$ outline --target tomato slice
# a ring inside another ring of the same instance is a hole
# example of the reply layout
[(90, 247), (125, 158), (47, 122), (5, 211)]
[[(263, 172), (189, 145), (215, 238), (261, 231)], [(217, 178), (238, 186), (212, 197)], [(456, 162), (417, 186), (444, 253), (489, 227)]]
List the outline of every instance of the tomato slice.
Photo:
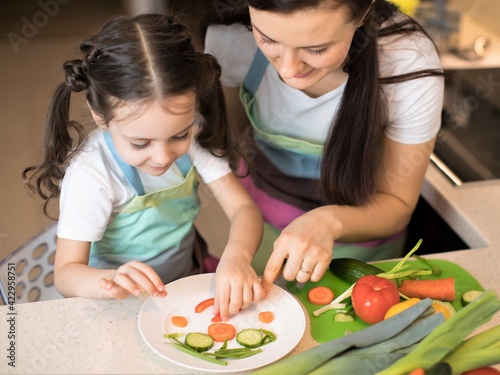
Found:
[(373, 324), (382, 321), (389, 308), (400, 302), (399, 292), (396, 286), (389, 280), (373, 275), (367, 275), (360, 278), (355, 284), (351, 296), (353, 308), (357, 316), (366, 323)]

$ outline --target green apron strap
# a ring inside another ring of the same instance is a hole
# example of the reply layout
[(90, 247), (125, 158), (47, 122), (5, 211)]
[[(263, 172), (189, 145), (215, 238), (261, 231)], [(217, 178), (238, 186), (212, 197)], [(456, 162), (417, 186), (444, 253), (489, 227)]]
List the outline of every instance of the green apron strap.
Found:
[(258, 88), (266, 70), (269, 63), (269, 61), (264, 55), (258, 47), (255, 54), (248, 72), (244, 80), (243, 84), (247, 91), (253, 96)]
[(185, 177), (186, 177), (191, 167), (192, 163), (192, 161), (188, 153), (185, 153), (179, 158), (175, 162), (177, 166), (183, 175)]
[(139, 197), (145, 194), (143, 185), (141, 180), (136, 169), (123, 161), (118, 154), (116, 150), (111, 136), (109, 132), (102, 132), (107, 145), (112, 155), (127, 179), (136, 192)]

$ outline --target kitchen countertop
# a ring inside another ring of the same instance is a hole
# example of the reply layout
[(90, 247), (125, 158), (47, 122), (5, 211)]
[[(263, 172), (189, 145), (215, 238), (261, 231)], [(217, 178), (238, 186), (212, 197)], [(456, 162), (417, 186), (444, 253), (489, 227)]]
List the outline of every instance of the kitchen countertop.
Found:
[[(87, 374), (187, 374), (201, 373), (174, 364), (153, 352), (142, 339), (138, 327), (138, 314), (147, 297), (142, 295), (120, 301), (72, 298), (15, 305), (16, 315), (9, 315), (9, 306), (0, 306), (0, 328), (3, 355), (0, 360), (0, 374), (68, 374), (72, 373)], [(484, 248), (428, 255), (429, 258), (443, 259), (455, 262), (470, 272), (487, 289), (492, 289), (500, 296), (500, 278), (497, 270), (499, 243)], [(305, 335), (289, 356), (298, 353), (317, 344), (310, 335), (310, 323), (307, 317)], [(14, 346), (16, 368), (8, 365), (9, 359), (5, 353), (10, 353), (6, 337), (12, 326), (15, 330), (16, 342)], [(500, 324), (500, 313), (497, 313), (491, 321), (481, 327), (478, 331)], [(483, 233), (487, 236), (493, 228), (493, 222), (491, 227), (485, 226)], [(439, 178), (430, 171), (430, 180)], [(12, 325), (8, 320), (14, 316), (16, 322)], [(279, 279), (277, 284), (283, 286), (285, 280)], [(500, 212), (491, 207), (492, 212)], [(468, 213), (468, 205), (464, 208)]]

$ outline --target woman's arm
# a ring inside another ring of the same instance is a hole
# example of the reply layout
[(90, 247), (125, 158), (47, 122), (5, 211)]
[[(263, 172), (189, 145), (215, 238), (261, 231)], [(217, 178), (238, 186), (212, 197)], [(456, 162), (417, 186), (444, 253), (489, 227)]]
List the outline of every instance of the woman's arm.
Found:
[[(287, 260), (283, 273), (284, 279), (304, 282), (308, 280), (319, 281), (328, 267), (331, 260), (335, 241), (350, 242), (365, 241), (387, 237), (405, 228), (409, 221), (417, 202), (434, 143), (434, 139), (420, 145), (409, 145), (398, 143), (386, 138), (382, 164), (378, 173), (378, 182), (376, 194), (368, 204), (359, 207), (328, 205), (308, 212), (295, 220), (284, 229), (275, 243), (273, 252), (267, 264), (264, 272), (262, 284), (265, 289), (269, 288), (280, 273), (285, 259)], [(310, 275), (299, 270), (302, 268), (313, 271)]]
[(54, 274), (54, 283), (59, 293), (65, 297), (108, 298), (122, 299), (132, 294), (136, 295), (144, 291), (159, 297), (166, 296), (163, 282), (152, 268), (146, 264), (135, 261), (129, 262), (116, 269), (99, 269), (88, 266), (90, 247), (90, 242), (78, 241), (58, 238), (56, 248), (56, 254)]
[(217, 269), (215, 293), (215, 314), (219, 313), (224, 321), (228, 319), (230, 314), (235, 314), (241, 309), (246, 307), (253, 301), (258, 301), (264, 296), (260, 281), (251, 265), (252, 259), (261, 242), (263, 230), (263, 221), (260, 212), (234, 174), (230, 173), (208, 185), (230, 222), (230, 229), (228, 242), (222, 255), (221, 260)]

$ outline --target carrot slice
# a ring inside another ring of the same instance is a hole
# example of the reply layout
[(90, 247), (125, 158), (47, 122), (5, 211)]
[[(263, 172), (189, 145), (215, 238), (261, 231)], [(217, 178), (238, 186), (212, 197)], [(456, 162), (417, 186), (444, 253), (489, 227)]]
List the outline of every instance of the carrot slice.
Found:
[(409, 297), (415, 297), (423, 299), (428, 298), (444, 301), (455, 301), (455, 285), (453, 276), (448, 278), (428, 280), (403, 280), (398, 290), (403, 294)]
[(201, 302), (195, 307), (195, 311), (196, 313), (200, 313), (210, 306), (213, 306), (214, 304), (214, 298), (210, 298)]
[(309, 301), (313, 304), (318, 305), (324, 305), (328, 304), (333, 301), (334, 297), (334, 293), (333, 292), (330, 288), (323, 286), (317, 286), (310, 289), (307, 296)]
[(236, 335), (236, 330), (234, 326), (230, 324), (226, 323), (212, 323), (208, 328), (208, 334), (215, 340), (213, 341), (222, 342), (233, 339)]
[(274, 314), (270, 311), (261, 311), (258, 316), (260, 321), (263, 323), (269, 323), (273, 321), (274, 319)]
[(188, 323), (187, 319), (183, 316), (173, 316), (171, 319), (172, 322), (175, 326), (180, 327), (186, 327)]

